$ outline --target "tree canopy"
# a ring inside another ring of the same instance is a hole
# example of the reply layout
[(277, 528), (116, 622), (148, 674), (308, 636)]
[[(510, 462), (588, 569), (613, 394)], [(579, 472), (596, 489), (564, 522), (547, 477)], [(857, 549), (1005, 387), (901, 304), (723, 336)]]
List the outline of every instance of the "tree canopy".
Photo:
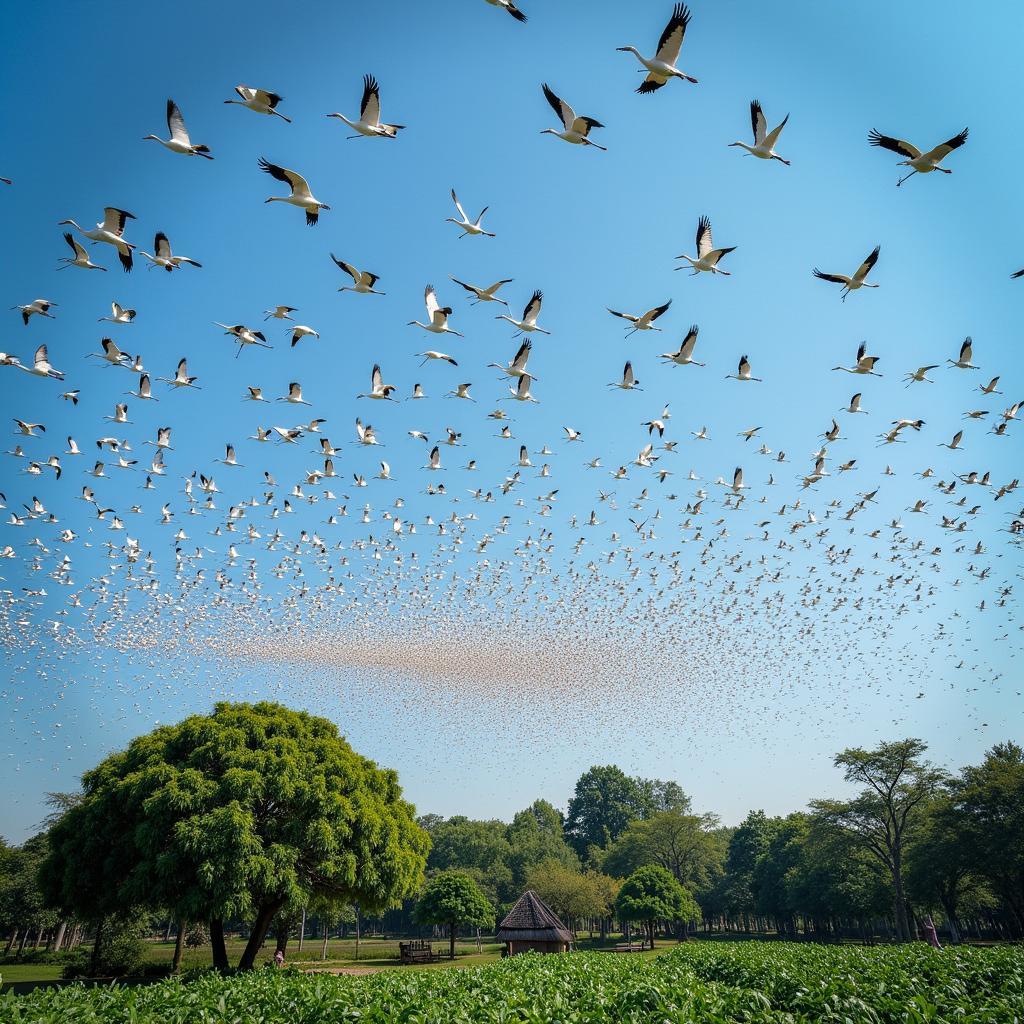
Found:
[(396, 774), (355, 753), (330, 721), (272, 703), (220, 704), (211, 715), (197, 715), (140, 737), (83, 776), (83, 799), (64, 813), (50, 831), (50, 851), (42, 870), (45, 896), (51, 905), (96, 920), (129, 906), (170, 907), (181, 919), (210, 921), (216, 966), (227, 967), (220, 924), (226, 916), (252, 919), (252, 935), (239, 967), (249, 968), (275, 915), (288, 903), (318, 896), (354, 902), (366, 909), (382, 909), (415, 892), (421, 882), (430, 838), (415, 824), (412, 806), (403, 800)]
[(647, 865), (632, 873), (622, 885), (616, 899), (616, 910), (621, 919), (629, 921), (641, 921), (647, 923), (652, 948), (654, 944), (654, 929), (656, 921), (687, 922), (699, 919), (701, 910), (687, 890), (679, 884), (670, 872), (661, 866)]
[(456, 932), (459, 926), (489, 926), (495, 923), (495, 911), (474, 880), (464, 872), (445, 872), (431, 879), (426, 885), (415, 907), (414, 918), (421, 923), (448, 926), (450, 942), (450, 957), (454, 960)]

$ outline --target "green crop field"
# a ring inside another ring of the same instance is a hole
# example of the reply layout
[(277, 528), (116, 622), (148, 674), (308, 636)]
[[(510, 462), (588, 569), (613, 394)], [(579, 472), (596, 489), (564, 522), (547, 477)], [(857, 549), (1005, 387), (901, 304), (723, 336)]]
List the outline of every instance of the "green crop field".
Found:
[(478, 968), (455, 971), (387, 971), (367, 977), (335, 977), (269, 969), (225, 978), (210, 974), (191, 981), (170, 980), (146, 987), (45, 990), (0, 1001), (0, 1021), (21, 1024), (129, 1024), (311, 1024), (322, 1021), (385, 1024), (657, 1024), (664, 1022), (835, 1022), (845, 1024), (1004, 1024), (1024, 1020), (1024, 947), (933, 949), (922, 944), (900, 947), (828, 947), (753, 942), (745, 944), (690, 943), (654, 959), (593, 953), (519, 957)]

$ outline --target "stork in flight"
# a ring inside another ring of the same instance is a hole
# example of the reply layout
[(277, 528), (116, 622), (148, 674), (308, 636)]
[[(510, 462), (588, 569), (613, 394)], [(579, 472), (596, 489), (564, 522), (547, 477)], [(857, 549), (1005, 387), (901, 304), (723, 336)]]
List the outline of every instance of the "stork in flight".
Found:
[(894, 152), (908, 159), (898, 162), (898, 166), (908, 166), (913, 169), (897, 182), (897, 187), (916, 173), (929, 173), (936, 170), (946, 174), (953, 173), (950, 169), (939, 166), (948, 154), (963, 145), (968, 137), (969, 129), (965, 128), (962, 132), (930, 150), (922, 153), (917, 147), (907, 141), (885, 136), (873, 129), (868, 136), (869, 144)]
[(639, 380), (635, 378), (631, 361), (627, 361), (624, 366), (621, 381), (613, 381), (608, 384), (608, 388), (617, 388), (623, 390), (643, 389), (639, 387)]
[(449, 275), (451, 280), (475, 296), (475, 301), (470, 304), (475, 305), (481, 302), (498, 302), (508, 307), (507, 301), (497, 296), (498, 289), (506, 284), (511, 283), (513, 279), (503, 279), (498, 281), (486, 288), (482, 288), (469, 284)]
[(92, 262), (83, 246), (75, 240), (71, 232), (65, 232), (63, 236), (66, 242), (73, 252), (73, 257), (62, 257), (58, 260), (61, 265), (56, 269), (61, 270), (73, 266), (85, 269), (94, 269), (106, 272), (106, 268)]
[(566, 142), (577, 145), (592, 146), (606, 152), (606, 148), (588, 139), (591, 129), (605, 127), (602, 123), (590, 117), (577, 116), (573, 108), (555, 94), (546, 83), (542, 83), (542, 89), (545, 97), (563, 125), (563, 130), (545, 129), (540, 134), (552, 134)]
[(660, 358), (667, 360), (676, 365), (694, 365), (702, 367), (706, 365), (693, 359), (693, 353), (699, 331), (698, 325), (692, 325), (689, 329), (677, 352), (661, 354)]
[(154, 239), (154, 253), (151, 254), (140, 250), (140, 254), (150, 261), (151, 267), (161, 267), (169, 272), (179, 269), (184, 263), (197, 268), (202, 268), (200, 263), (186, 256), (177, 256), (173, 254), (167, 236), (162, 232), (157, 232)]
[(144, 141), (149, 140), (157, 141), (166, 148), (173, 152), (185, 155), (200, 156), (210, 160), (213, 158), (207, 145), (192, 144), (180, 109), (172, 99), (168, 99), (166, 107), (166, 117), (170, 138), (165, 140), (151, 134), (144, 137)]
[(111, 315), (99, 318), (97, 322), (111, 322), (117, 324), (127, 324), (132, 322), (136, 316), (136, 310), (123, 307), (114, 300), (111, 304)]
[(333, 262), (344, 272), (352, 278), (354, 284), (340, 287), (338, 292), (350, 291), (360, 294), (366, 294), (385, 295), (386, 293), (377, 290), (373, 287), (379, 279), (378, 275), (357, 269), (349, 263), (338, 259), (332, 252), (330, 256)]
[(817, 268), (813, 268), (813, 276), (818, 279), (834, 283), (842, 283), (841, 295), (844, 302), (849, 293), (862, 287), (875, 288), (880, 287), (876, 284), (870, 284), (866, 282), (867, 275), (876, 264), (880, 251), (880, 246), (876, 246), (851, 277), (844, 275), (823, 273)]
[(276, 179), (289, 185), (291, 192), (287, 197), (272, 196), (266, 199), (264, 203), (282, 202), (297, 206), (305, 211), (307, 226), (317, 225), (320, 210), (330, 210), (330, 206), (317, 200), (312, 194), (305, 178), (293, 171), (274, 164), (261, 157), (258, 163), (261, 169)]
[[(686, 260), (694, 276), (703, 271), (731, 276), (729, 272), (720, 269), (718, 264), (723, 257), (735, 250), (736, 247), (718, 248), (713, 248), (712, 231), (710, 221), (707, 216), (702, 216), (698, 223), (696, 235), (696, 257), (682, 255), (675, 258)], [(681, 270), (687, 268), (682, 266), (674, 269)]]
[(493, 239), (496, 235), (483, 229), (481, 223), (483, 217), (489, 208), (487, 205), (480, 212), (475, 221), (470, 221), (462, 205), (458, 199), (454, 189), (451, 189), (451, 197), (460, 218), (446, 218), (446, 222), (454, 223), (462, 229), (459, 239), (468, 235), (482, 235)]
[(33, 364), (30, 368), (17, 361), (12, 364), (27, 373), (37, 376), (55, 379), (60, 381), (64, 381), (64, 373), (51, 366), (48, 357), (47, 345), (42, 344), (35, 350)]
[(51, 307), (56, 307), (56, 303), (46, 299), (38, 298), (27, 304), (23, 305), (17, 305), (10, 308), (13, 310), (19, 310), (23, 319), (23, 323), (27, 326), (32, 316), (36, 315), (47, 318), (56, 319), (49, 311)]
[(538, 379), (526, 369), (532, 346), (531, 339), (525, 339), (509, 364), (505, 365), (494, 363), (488, 364), (488, 368), (498, 368), (506, 377), (517, 377), (530, 376), (533, 381)]
[(637, 88), (636, 93), (647, 94), (657, 91), (673, 78), (678, 78), (696, 85), (698, 80), (675, 67), (691, 16), (690, 12), (684, 3), (676, 3), (673, 13), (660, 38), (657, 51), (653, 57), (647, 59), (633, 46), (618, 47), (617, 51), (633, 53), (648, 73), (643, 83)]
[(753, 147), (741, 141), (732, 142), (729, 146), (743, 148), (747, 154), (765, 160), (777, 160), (790, 167), (790, 162), (774, 152), (774, 147), (781, 133), (788, 121), (789, 114), (769, 133), (767, 129), (767, 123), (759, 101), (755, 99), (750, 103), (750, 111), (754, 140)]
[(371, 373), (371, 392), (357, 395), (356, 398), (366, 398), (376, 400), (398, 401), (391, 397), (392, 392), (396, 390), (396, 386), (384, 383), (381, 369), (379, 364), (374, 364)]
[(133, 214), (113, 207), (105, 207), (104, 212), (104, 220), (92, 229), (86, 230), (74, 221), (70, 219), (59, 222), (59, 226), (68, 225), (75, 228), (80, 234), (94, 242), (101, 242), (112, 245), (117, 249), (119, 258), (123, 268), (126, 273), (131, 271), (133, 263), (132, 251), (136, 246), (124, 240), (123, 236), (126, 220), (135, 218)]
[(231, 99), (222, 101), (226, 104), (232, 104), (241, 105), (257, 113), (279, 117), (287, 123), (292, 123), (290, 119), (275, 108), (282, 101), (283, 97), (275, 93), (261, 89), (249, 87), (245, 85), (236, 85), (235, 91), (241, 99)]
[(425, 288), (424, 298), (427, 311), (430, 322), (425, 324), (415, 320), (409, 322), (409, 325), (416, 325), (432, 333), (441, 334), (449, 333), (459, 337), (465, 337), (460, 333), (448, 327), (448, 318), (452, 312), (452, 307), (441, 307), (437, 299), (433, 285), (429, 284)]
[(405, 125), (388, 124), (380, 121), (380, 93), (378, 83), (372, 75), (365, 75), (363, 93), (358, 121), (352, 121), (338, 111), (325, 116), (340, 119), (358, 134), (346, 138), (353, 139), (361, 137), (385, 138), (396, 139), (398, 131), (404, 129)]
[(841, 371), (853, 374), (864, 375), (872, 375), (881, 377), (882, 375), (874, 371), (874, 367), (880, 357), (870, 356), (866, 355), (866, 342), (862, 342), (857, 351), (856, 365), (851, 368), (839, 366), (831, 368), (835, 371)]
[(486, 0), (490, 5), (505, 10), (516, 20), (521, 23), (525, 23), (527, 18), (512, 0)]
[(543, 299), (543, 293), (536, 289), (525, 307), (521, 320), (517, 320), (506, 314), (499, 315), (495, 318), (505, 320), (517, 328), (517, 333), (531, 333), (536, 332), (550, 336), (551, 332), (538, 327), (536, 322), (540, 312)]
[(244, 325), (226, 325), (218, 322), (214, 322), (216, 326), (223, 328), (226, 334), (234, 336), (239, 346), (236, 356), (240, 355), (243, 347), (247, 345), (254, 345), (258, 347), (272, 348), (261, 331), (252, 330)]
[(654, 322), (667, 311), (671, 303), (671, 299), (664, 304), (648, 310), (640, 316), (619, 312), (606, 307), (613, 316), (626, 320), (631, 325), (627, 329), (627, 337), (636, 332), (650, 330), (660, 331), (662, 329), (654, 326)]

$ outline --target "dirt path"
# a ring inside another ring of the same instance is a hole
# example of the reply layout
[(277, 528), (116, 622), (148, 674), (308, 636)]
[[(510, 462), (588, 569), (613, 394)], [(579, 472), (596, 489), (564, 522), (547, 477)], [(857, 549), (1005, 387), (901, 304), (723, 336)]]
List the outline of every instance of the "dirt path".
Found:
[(384, 968), (358, 967), (315, 967), (307, 968), (303, 973), (324, 973), (334, 975), (339, 975), (360, 976), (378, 973)]

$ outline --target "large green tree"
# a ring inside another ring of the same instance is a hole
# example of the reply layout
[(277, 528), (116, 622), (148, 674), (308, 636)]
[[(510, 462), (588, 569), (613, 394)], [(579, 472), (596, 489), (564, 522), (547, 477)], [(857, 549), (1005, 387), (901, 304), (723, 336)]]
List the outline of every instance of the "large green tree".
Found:
[(904, 881), (904, 859), (911, 836), (922, 819), (928, 803), (945, 781), (945, 774), (922, 758), (928, 746), (918, 739), (909, 738), (904, 740), (884, 743), (872, 750), (849, 748), (835, 755), (834, 764), (843, 769), (845, 781), (861, 787), (860, 792), (850, 800), (818, 800), (811, 803), (819, 815), (876, 858), (888, 873), (892, 883), (894, 913), (898, 938), (907, 942), (911, 938)]
[(586, 859), (593, 849), (603, 850), (620, 835), (634, 821), (664, 810), (689, 811), (689, 800), (676, 782), (628, 777), (618, 766), (592, 766), (578, 779), (573, 796), (569, 802), (565, 828), (566, 839), (581, 859)]
[(726, 853), (723, 892), (726, 908), (731, 915), (742, 915), (745, 929), (750, 930), (750, 915), (756, 911), (756, 896), (754, 886), (754, 873), (759, 860), (768, 850), (779, 820), (768, 818), (762, 810), (751, 811), (731, 835)]
[(700, 909), (688, 891), (680, 885), (669, 871), (659, 866), (649, 865), (639, 869), (629, 876), (621, 886), (616, 899), (616, 910), (620, 919), (628, 921), (641, 921), (646, 924), (652, 949), (655, 942), (655, 926), (658, 921), (675, 922), (696, 921), (700, 915)]
[(495, 919), (494, 909), (474, 880), (469, 875), (459, 872), (446, 872), (435, 877), (428, 882), (415, 907), (414, 918), (421, 923), (446, 926), (449, 931), (450, 946), (449, 957), (454, 960), (457, 929), (460, 925), (485, 927), (494, 925)]
[(625, 877), (641, 866), (655, 864), (665, 868), (683, 885), (695, 893), (707, 888), (721, 865), (723, 852), (718, 833), (718, 820), (713, 814), (695, 815), (676, 810), (658, 811), (649, 818), (632, 822), (605, 852), (600, 861), (603, 870), (618, 877)]
[(951, 797), (954, 814), (947, 824), (969, 853), (974, 870), (990, 880), (993, 889), (1005, 905), (1015, 925), (1016, 935), (1024, 935), (1024, 748), (1015, 743), (1010, 742), (996, 745), (988, 751), (981, 765), (967, 767), (951, 784)]
[(209, 922), (215, 967), (228, 967), (222, 926), (225, 917), (248, 918), (253, 924), (239, 968), (251, 969), (273, 919), (289, 902), (300, 907), (315, 897), (348, 900), (367, 910), (382, 910), (419, 888), (430, 839), (415, 823), (412, 806), (403, 800), (396, 774), (355, 753), (331, 721), (270, 703), (238, 704), (220, 703), (211, 715), (197, 715), (142, 736), (83, 776), (83, 798), (63, 814), (50, 831), (51, 849), (40, 874), (49, 904), (97, 921), (133, 906), (170, 908), (180, 920)]

